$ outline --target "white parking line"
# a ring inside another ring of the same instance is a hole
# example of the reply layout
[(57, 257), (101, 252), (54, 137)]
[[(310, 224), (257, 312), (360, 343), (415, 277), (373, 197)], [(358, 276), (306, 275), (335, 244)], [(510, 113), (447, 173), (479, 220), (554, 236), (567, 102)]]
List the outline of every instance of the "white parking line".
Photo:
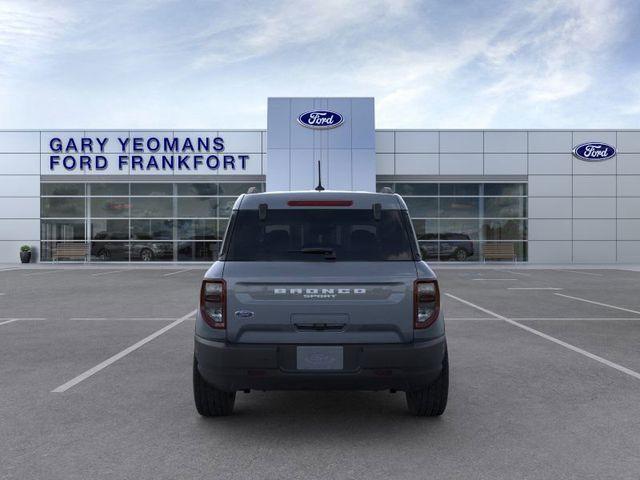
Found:
[[(511, 274), (519, 275), (529, 277), (533, 276), (532, 275), (528, 273), (517, 272), (508, 270), (504, 270), (504, 272)], [(498, 271), (500, 270), (496, 270), (494, 271)]]
[(633, 313), (640, 315), (640, 311), (630, 309), (616, 306), (604, 303), (594, 301), (578, 297), (571, 296), (565, 294), (555, 293), (555, 295), (571, 299), (588, 303), (606, 307), (622, 311)]
[(10, 268), (0, 269), (0, 272), (8, 271), (12, 271), (21, 269), (21, 267), (12, 267)]
[(465, 300), (448, 293), (444, 293), (449, 297), (454, 299), (466, 305), (470, 306), (496, 318), (504, 321), (508, 323), (566, 348), (603, 364), (628, 375), (640, 381), (640, 373), (615, 363), (575, 346), (565, 342), (525, 325), (503, 316)]
[(519, 279), (513, 278), (475, 278), (471, 280), (478, 281), (516, 281)]
[(111, 274), (123, 272), (125, 270), (117, 270), (115, 271), (110, 271), (98, 273), (91, 274), (91, 276), (97, 277)]
[(620, 321), (640, 321), (640, 317), (534, 317), (512, 317), (512, 320), (521, 321), (588, 321), (599, 321), (603, 322)]
[(195, 308), (194, 310), (176, 320), (139, 341), (129, 347), (106, 360), (86, 371), (76, 377), (52, 390), (52, 393), (62, 393), (97, 373), (110, 365), (141, 347), (179, 324), (193, 316), (196, 312)]
[(194, 269), (183, 269), (185, 270), (180, 270), (178, 271), (165, 274), (162, 275), (166, 277), (170, 276), (186, 272), (192, 271)]
[(35, 321), (46, 320), (46, 318), (44, 317), (27, 317), (23, 318), (7, 317), (0, 317), (0, 321), (8, 320), (19, 321)]
[(562, 288), (552, 287), (509, 287), (506, 289), (511, 290), (563, 290)]
[(111, 317), (73, 317), (68, 320), (75, 321), (172, 321), (175, 319), (172, 317)]
[(599, 273), (587, 272), (578, 270), (558, 269), (550, 269), (554, 271), (564, 272), (568, 272), (573, 273), (590, 276), (602, 276), (604, 275)]
[(19, 320), (20, 319), (14, 318), (13, 319), (5, 320), (7, 321), (0, 322), (0, 325), (3, 325), (15, 322)]

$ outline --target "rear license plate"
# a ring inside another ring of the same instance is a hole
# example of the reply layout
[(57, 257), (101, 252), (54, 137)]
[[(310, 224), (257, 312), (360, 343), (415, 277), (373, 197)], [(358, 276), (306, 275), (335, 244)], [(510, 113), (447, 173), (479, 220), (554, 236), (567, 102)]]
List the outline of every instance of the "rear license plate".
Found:
[(297, 346), (297, 370), (343, 370), (343, 346)]

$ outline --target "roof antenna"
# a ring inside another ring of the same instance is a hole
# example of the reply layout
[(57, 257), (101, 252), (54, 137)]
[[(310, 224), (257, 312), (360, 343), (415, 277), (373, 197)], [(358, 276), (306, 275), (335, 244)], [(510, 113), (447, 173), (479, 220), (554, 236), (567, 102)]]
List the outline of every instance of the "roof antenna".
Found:
[(319, 181), (317, 187), (314, 189), (319, 192), (326, 190), (325, 189), (322, 185), (321, 180), (321, 165), (319, 160), (318, 163), (318, 179)]

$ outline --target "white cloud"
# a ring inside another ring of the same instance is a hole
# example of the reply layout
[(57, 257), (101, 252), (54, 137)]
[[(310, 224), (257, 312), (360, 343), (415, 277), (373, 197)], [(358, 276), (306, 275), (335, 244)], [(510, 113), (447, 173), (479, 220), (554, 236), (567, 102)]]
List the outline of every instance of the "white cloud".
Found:
[(71, 11), (56, 3), (46, 2), (32, 2), (16, 0), (5, 0), (0, 5), (0, 73), (7, 70), (12, 65), (23, 65), (37, 57), (49, 52), (53, 42), (63, 34), (74, 22), (74, 15)]
[[(528, 126), (566, 126), (577, 121), (576, 103), (597, 93), (608, 105), (606, 119), (620, 117), (637, 125), (640, 105), (636, 87), (605, 72), (611, 52), (638, 44), (636, 3), (623, 0), (539, 0), (528, 2), (443, 3), (406, 0), (303, 0), (190, 3), (165, 0), (122, 2), (46, 3), (6, 0), (0, 4), (0, 125), (7, 128), (52, 126), (57, 127), (265, 127), (266, 96), (376, 96), (376, 125), (381, 128)], [(628, 67), (630, 79), (640, 74), (640, 70), (631, 60)]]

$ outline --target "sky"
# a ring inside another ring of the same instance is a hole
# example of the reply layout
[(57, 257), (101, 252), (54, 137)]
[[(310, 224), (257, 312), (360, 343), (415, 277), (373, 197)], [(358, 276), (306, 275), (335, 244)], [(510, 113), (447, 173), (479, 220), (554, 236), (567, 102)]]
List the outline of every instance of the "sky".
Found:
[(266, 128), (267, 97), (273, 96), (375, 96), (377, 128), (640, 128), (640, 0), (432, 1), (392, 0), (188, 1), (153, 0), (65, 1), (0, 0), (0, 129), (109, 128), (168, 128), (199, 129)]

